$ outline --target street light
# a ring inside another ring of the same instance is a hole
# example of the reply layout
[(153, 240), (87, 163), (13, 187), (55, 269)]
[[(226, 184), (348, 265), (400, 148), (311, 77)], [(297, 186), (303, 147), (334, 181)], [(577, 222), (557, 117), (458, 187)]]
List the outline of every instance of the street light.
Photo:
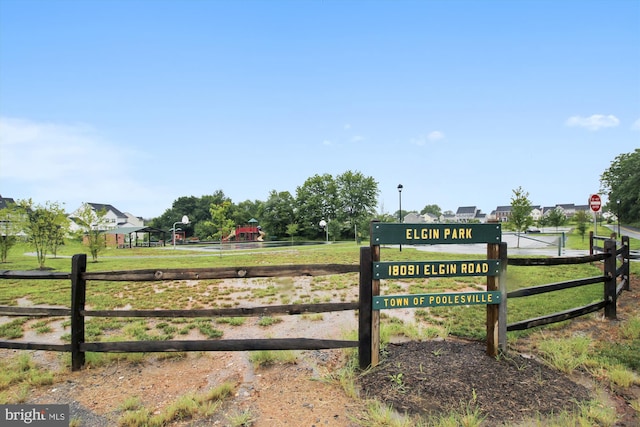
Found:
[[(401, 197), (403, 186), (402, 184), (398, 184), (397, 188), (399, 193), (399, 223), (402, 223), (402, 212), (401, 201)], [(400, 243), (399, 247), (399, 251), (402, 251), (402, 246)]]
[(328, 223), (323, 219), (319, 222), (319, 226), (325, 230), (326, 234), (326, 241), (328, 244)]
[(401, 185), (400, 183), (397, 187), (399, 194), (399, 222), (402, 223), (402, 214), (401, 199), (401, 195), (403, 187), (402, 183)]
[(173, 248), (176, 249), (176, 225), (179, 224), (185, 224), (185, 225), (189, 223), (189, 219), (187, 215), (184, 215), (181, 220), (174, 223), (172, 228), (173, 236)]
[(617, 213), (618, 237), (621, 241), (622, 239), (621, 233), (620, 218), (620, 201), (618, 198), (617, 203)]

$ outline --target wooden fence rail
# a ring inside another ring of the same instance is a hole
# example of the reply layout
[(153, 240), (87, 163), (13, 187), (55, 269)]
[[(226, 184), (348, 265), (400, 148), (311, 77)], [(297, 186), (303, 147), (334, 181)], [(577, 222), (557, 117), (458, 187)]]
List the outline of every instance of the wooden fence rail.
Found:
[[(621, 247), (617, 249), (615, 240), (604, 239), (603, 253), (593, 254), (588, 256), (565, 258), (520, 258), (508, 259), (508, 265), (529, 266), (576, 264), (603, 261), (603, 275), (519, 289), (507, 293), (507, 299), (524, 297), (597, 283), (604, 283), (603, 300), (594, 303), (560, 312), (508, 324), (506, 328), (507, 331), (523, 330), (535, 327), (559, 322), (591, 313), (603, 309), (606, 318), (616, 319), (617, 296), (624, 290), (629, 290), (629, 238), (625, 236), (621, 240)], [(622, 263), (619, 268), (615, 265), (618, 258)], [(592, 243), (589, 248), (595, 248)], [(621, 279), (617, 285), (617, 278)]]
[(360, 272), (360, 266), (347, 264), (308, 264), (300, 265), (233, 267), (189, 269), (145, 270), (105, 272), (86, 272), (86, 254), (72, 256), (72, 273), (0, 271), (0, 279), (71, 279), (71, 308), (0, 307), (0, 315), (36, 317), (71, 316), (71, 344), (50, 344), (30, 342), (0, 341), (0, 348), (71, 352), (72, 370), (78, 370), (85, 364), (85, 352), (157, 352), (180, 351), (230, 351), (253, 350), (311, 350), (337, 348), (358, 347), (359, 341), (299, 338), (275, 339), (133, 341), (107, 342), (85, 342), (85, 317), (198, 318), (264, 316), (269, 315), (297, 315), (305, 313), (321, 313), (360, 309), (359, 302), (278, 305), (273, 306), (183, 310), (87, 310), (85, 306), (87, 281), (154, 281), (274, 277), (317, 276)]
[[(379, 329), (374, 328), (377, 312), (372, 309), (373, 295), (380, 290), (373, 287), (380, 281), (373, 280), (372, 260), (379, 255), (379, 246), (361, 248), (359, 265), (339, 264), (313, 264), (278, 266), (264, 266), (98, 272), (86, 272), (86, 254), (75, 255), (72, 259), (71, 273), (0, 270), (0, 279), (59, 280), (71, 280), (71, 308), (60, 308), (0, 306), (0, 315), (9, 316), (48, 317), (69, 316), (71, 320), (71, 342), (67, 344), (52, 344), (6, 340), (0, 341), (0, 348), (71, 352), (72, 370), (78, 370), (84, 365), (86, 352), (148, 352), (193, 351), (288, 350), (310, 350), (358, 347), (360, 367), (365, 368), (373, 361), (372, 342), (379, 341)], [(85, 308), (87, 281), (150, 281), (311, 276), (341, 274), (359, 272), (359, 302), (342, 303), (299, 304), (236, 308), (181, 310), (89, 310)], [(358, 309), (358, 341), (299, 338), (277, 339), (193, 340), (97, 342), (85, 342), (85, 317), (199, 318), (258, 316), (332, 312)], [(603, 299), (588, 305), (506, 325), (506, 304), (499, 316), (501, 335), (499, 341), (506, 352), (506, 332), (531, 328), (570, 319), (603, 309), (605, 317), (612, 319), (616, 318), (616, 300), (621, 291), (629, 289), (629, 239), (624, 236), (618, 249), (614, 240), (604, 239), (603, 253), (568, 258), (506, 258), (506, 244), (501, 244), (499, 259), (507, 259), (507, 265), (529, 267), (603, 262), (603, 275), (525, 288), (506, 293), (506, 299), (525, 297), (598, 283), (604, 283)]]

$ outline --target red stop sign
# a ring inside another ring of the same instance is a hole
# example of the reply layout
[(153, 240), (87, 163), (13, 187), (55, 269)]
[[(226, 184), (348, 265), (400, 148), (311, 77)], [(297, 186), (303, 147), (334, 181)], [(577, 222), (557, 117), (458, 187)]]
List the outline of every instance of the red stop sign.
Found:
[(590, 209), (594, 212), (598, 212), (601, 208), (601, 199), (599, 195), (597, 194), (592, 194), (589, 199), (589, 203)]

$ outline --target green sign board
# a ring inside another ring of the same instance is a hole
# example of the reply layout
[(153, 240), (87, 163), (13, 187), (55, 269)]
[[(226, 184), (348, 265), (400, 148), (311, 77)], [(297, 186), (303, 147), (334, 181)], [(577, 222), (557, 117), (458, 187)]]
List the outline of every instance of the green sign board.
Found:
[(401, 244), (416, 245), (439, 244), (501, 243), (501, 224), (413, 224), (391, 223), (372, 223), (371, 245), (390, 244)]
[(468, 305), (476, 305), (499, 304), (501, 301), (501, 295), (500, 291), (488, 291), (484, 292), (474, 292), (452, 293), (404, 295), (384, 296), (373, 296), (373, 310), (425, 307), (447, 306)]
[(373, 262), (373, 279), (403, 278), (410, 279), (417, 278), (440, 277), (467, 276), (495, 276), (499, 275), (499, 268), (500, 264), (499, 260), (472, 260), (468, 261), (443, 261), (417, 262)]

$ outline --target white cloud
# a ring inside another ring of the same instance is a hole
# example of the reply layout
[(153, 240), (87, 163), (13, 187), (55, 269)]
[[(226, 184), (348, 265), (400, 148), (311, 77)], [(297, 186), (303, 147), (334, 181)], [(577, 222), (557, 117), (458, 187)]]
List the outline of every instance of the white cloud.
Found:
[(351, 138), (351, 142), (361, 142), (365, 140), (366, 139), (362, 136), (360, 135), (356, 135)]
[(72, 126), (47, 123), (37, 123), (25, 120), (0, 118), (0, 146), (2, 153), (0, 173), (0, 177), (35, 182), (42, 180), (55, 180), (65, 177), (70, 177), (93, 173), (97, 174), (105, 172), (107, 165), (104, 161), (106, 155), (112, 151), (108, 145), (101, 141), (92, 129), (84, 125)]
[(607, 115), (595, 114), (588, 117), (576, 116), (571, 117), (566, 121), (566, 125), (570, 127), (580, 127), (585, 128), (591, 131), (596, 131), (600, 129), (610, 127), (614, 127), (618, 126), (620, 122), (618, 118), (613, 115)]
[[(136, 163), (148, 161), (148, 156), (106, 140), (94, 129), (86, 125), (72, 125), (38, 122), (20, 119), (0, 117), (0, 179), (11, 191), (19, 194), (8, 194), (4, 197), (23, 198), (33, 198), (35, 202), (55, 201), (65, 203), (67, 210), (73, 210), (83, 202), (110, 203), (123, 210), (131, 210), (130, 204), (134, 205), (157, 197), (159, 189), (146, 186), (134, 178)], [(4, 188), (3, 193), (9, 189)]]
[(323, 139), (322, 144), (326, 146), (330, 146), (333, 145), (332, 141), (328, 140), (324, 140)]
[(429, 142), (435, 142), (444, 139), (445, 136), (443, 132), (439, 131), (433, 131), (425, 136), (420, 136), (415, 138), (411, 138), (409, 141), (412, 145), (423, 146)]
[(432, 131), (427, 135), (427, 139), (430, 141), (436, 141), (440, 140), (444, 138), (444, 133), (443, 133), (439, 131)]
[(640, 118), (639, 118), (632, 124), (631, 128), (632, 130), (636, 130), (640, 131)]

